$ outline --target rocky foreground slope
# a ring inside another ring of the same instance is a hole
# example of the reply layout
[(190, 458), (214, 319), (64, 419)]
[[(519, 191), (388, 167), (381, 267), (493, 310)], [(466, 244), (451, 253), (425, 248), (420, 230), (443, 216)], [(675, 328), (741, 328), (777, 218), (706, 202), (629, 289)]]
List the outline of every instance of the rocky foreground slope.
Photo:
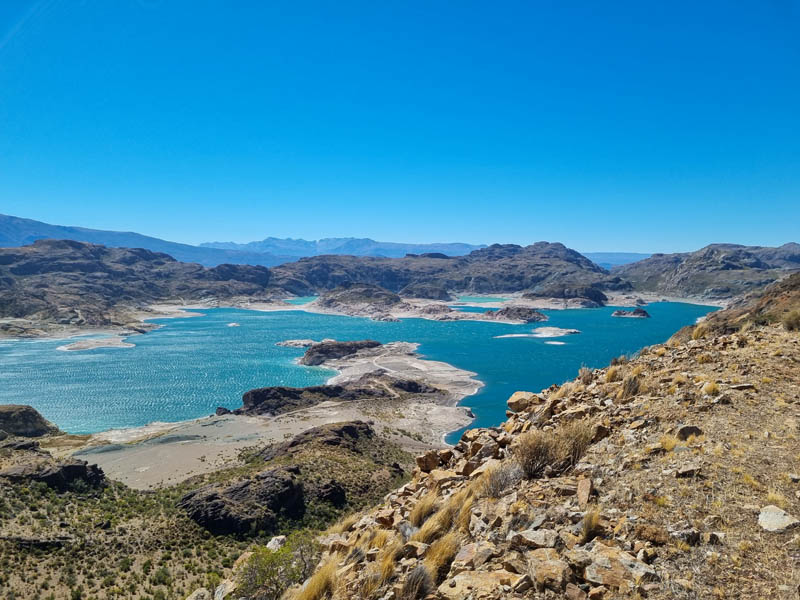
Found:
[[(797, 440), (800, 428), (800, 274), (769, 291), (762, 299), (736, 312), (724, 311), (662, 345), (646, 348), (633, 360), (620, 360), (604, 370), (583, 369), (576, 380), (536, 393), (519, 392), (508, 400), (509, 419), (499, 428), (468, 430), (455, 447), (419, 456), (411, 481), (387, 496), (376, 508), (343, 521), (320, 539), (324, 553), (312, 577), (288, 590), (285, 597), (306, 600), (326, 598), (422, 599), (557, 598), (796, 598), (799, 588), (800, 530), (800, 481)], [(229, 591), (247, 582), (248, 598), (278, 598), (253, 585), (253, 560), (245, 557)]]

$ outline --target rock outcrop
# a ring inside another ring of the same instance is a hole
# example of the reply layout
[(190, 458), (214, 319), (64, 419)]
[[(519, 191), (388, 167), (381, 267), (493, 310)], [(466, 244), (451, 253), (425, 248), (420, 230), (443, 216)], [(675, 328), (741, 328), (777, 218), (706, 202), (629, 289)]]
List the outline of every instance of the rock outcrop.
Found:
[(548, 317), (539, 311), (535, 309), (523, 306), (506, 306), (497, 310), (492, 310), (484, 312), (482, 317), (488, 320), (517, 321), (525, 323), (530, 323), (547, 321)]
[(438, 299), (445, 299), (441, 291), (478, 294), (522, 292), (552, 284), (582, 286), (598, 285), (602, 289), (606, 282), (613, 287), (619, 285), (619, 281), (585, 257), (559, 243), (539, 242), (525, 247), (509, 244), (503, 245), (497, 244), (473, 251), (469, 255), (443, 259), (439, 256), (425, 255), (390, 258), (340, 256), (319, 256), (306, 258), (271, 269), (273, 285), (287, 289), (291, 288), (299, 295), (325, 292), (347, 283), (369, 284), (409, 297), (429, 297), (433, 294)]
[(41, 414), (32, 407), (27, 405), (0, 405), (0, 430), (8, 434), (25, 437), (39, 437), (58, 432), (58, 428), (48, 421), (43, 418)]
[(693, 296), (713, 299), (730, 298), (749, 292), (758, 291), (794, 271), (800, 270), (800, 244), (788, 243), (777, 248), (726, 244), (713, 244), (694, 252), (673, 254), (655, 254), (647, 259), (613, 268), (612, 273), (630, 282), (636, 290), (685, 297)]
[(651, 318), (650, 314), (645, 310), (639, 307), (632, 309), (631, 311), (622, 309), (616, 310), (612, 313), (611, 317), (632, 318)]
[(312, 344), (306, 351), (304, 355), (300, 360), (300, 364), (311, 366), (315, 366), (320, 365), (329, 360), (342, 358), (354, 355), (360, 350), (379, 347), (382, 343), (372, 340), (361, 340), (359, 341), (325, 341)]
[(73, 489), (100, 487), (105, 484), (105, 477), (103, 471), (96, 465), (90, 465), (86, 461), (75, 459), (68, 459), (58, 460), (37, 457), (33, 460), (13, 466), (0, 471), (0, 479), (5, 479), (14, 483), (42, 483), (59, 492), (63, 492)]
[(212, 533), (217, 534), (243, 534), (274, 531), (280, 518), (296, 520), (301, 519), (305, 511), (305, 502), (303, 486), (298, 480), (299, 468), (290, 466), (266, 470), (252, 477), (228, 486), (221, 487), (214, 484), (204, 486), (185, 495), (178, 504), (192, 519)]

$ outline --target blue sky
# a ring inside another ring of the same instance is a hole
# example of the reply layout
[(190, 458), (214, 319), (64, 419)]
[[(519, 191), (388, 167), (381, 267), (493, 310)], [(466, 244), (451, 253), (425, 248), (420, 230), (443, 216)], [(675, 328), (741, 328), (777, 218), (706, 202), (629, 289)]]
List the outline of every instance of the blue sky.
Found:
[(658, 251), (690, 250), (715, 241), (773, 245), (800, 238), (800, 4), (794, 0), (719, 2), (300, 2), (186, 2), (162, 0), (53, 0), (38, 2), (0, 2), (0, 212), (56, 223), (129, 230), (190, 243), (213, 240), (249, 241), (271, 235), (283, 237), (367, 236), (382, 240), (496, 242), (560, 241), (579, 250)]

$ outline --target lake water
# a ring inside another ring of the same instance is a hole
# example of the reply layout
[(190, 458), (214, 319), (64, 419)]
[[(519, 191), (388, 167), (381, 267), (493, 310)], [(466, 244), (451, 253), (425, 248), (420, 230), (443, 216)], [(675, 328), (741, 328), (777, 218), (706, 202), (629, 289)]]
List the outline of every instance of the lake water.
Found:
[[(333, 372), (322, 368), (298, 366), (295, 362), (304, 350), (275, 346), (278, 341), (301, 338), (351, 340), (366, 339), (419, 342), (421, 354), (477, 373), (486, 386), (463, 401), (478, 417), (473, 426), (492, 426), (504, 421), (507, 397), (516, 390), (536, 391), (574, 377), (581, 366), (603, 367), (616, 355), (634, 353), (644, 346), (663, 342), (680, 327), (694, 322), (713, 308), (683, 303), (656, 303), (646, 307), (652, 319), (611, 318), (614, 307), (544, 311), (551, 319), (545, 324), (517, 325), (475, 321), (441, 322), (409, 318), (396, 323), (292, 311), (262, 312), (233, 309), (209, 309), (200, 317), (155, 320), (163, 325), (162, 329), (129, 338), (135, 348), (105, 348), (75, 352), (57, 351), (63, 340), (0, 341), (0, 404), (30, 404), (68, 433), (91, 433), (111, 428), (141, 426), (153, 421), (178, 421), (209, 415), (219, 406), (238, 408), (244, 391), (257, 387), (280, 385), (301, 386), (322, 384)], [(537, 325), (580, 329), (581, 334), (555, 338), (565, 345), (552, 345), (542, 338), (495, 338), (499, 335), (530, 332)], [(240, 327), (227, 327), (230, 322), (239, 323)]]

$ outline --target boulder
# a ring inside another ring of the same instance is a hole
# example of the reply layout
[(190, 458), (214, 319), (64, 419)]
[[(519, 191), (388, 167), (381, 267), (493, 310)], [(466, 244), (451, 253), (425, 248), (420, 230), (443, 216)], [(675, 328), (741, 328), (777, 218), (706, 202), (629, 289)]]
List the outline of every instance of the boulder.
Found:
[(430, 472), (438, 467), (440, 462), (440, 458), (438, 452), (434, 450), (430, 450), (422, 455), (416, 457), (416, 463), (420, 470), (424, 472)]
[(556, 544), (558, 537), (557, 531), (547, 529), (529, 529), (527, 530), (513, 533), (510, 540), (514, 545), (523, 547), (536, 548), (553, 548)]
[(508, 409), (514, 412), (520, 412), (525, 410), (532, 405), (538, 402), (538, 397), (533, 393), (521, 391), (516, 391), (507, 401)]
[(584, 579), (596, 585), (619, 589), (631, 587), (636, 584), (654, 581), (658, 581), (659, 577), (652, 567), (618, 548), (599, 543), (595, 543), (592, 549), (588, 551), (588, 558), (591, 562), (584, 568)]
[(766, 531), (779, 533), (787, 531), (800, 525), (800, 520), (791, 515), (778, 507), (773, 505), (769, 505), (762, 508), (759, 514), (758, 521), (759, 526)]

